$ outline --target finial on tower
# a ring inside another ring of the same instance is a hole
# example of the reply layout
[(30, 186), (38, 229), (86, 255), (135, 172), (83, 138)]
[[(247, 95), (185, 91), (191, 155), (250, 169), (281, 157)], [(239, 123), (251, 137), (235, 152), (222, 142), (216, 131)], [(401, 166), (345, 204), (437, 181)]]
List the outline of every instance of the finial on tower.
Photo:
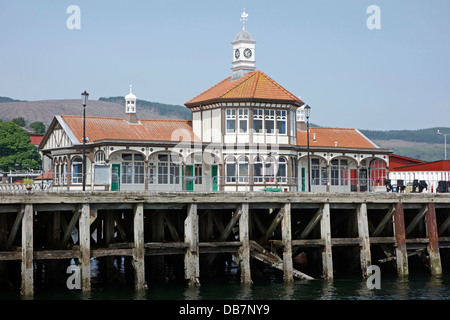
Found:
[(245, 8), (244, 8), (242, 13), (241, 15), (241, 19), (239, 20), (243, 22), (243, 30), (245, 30), (245, 22), (249, 19), (247, 19), (249, 15), (245, 12)]

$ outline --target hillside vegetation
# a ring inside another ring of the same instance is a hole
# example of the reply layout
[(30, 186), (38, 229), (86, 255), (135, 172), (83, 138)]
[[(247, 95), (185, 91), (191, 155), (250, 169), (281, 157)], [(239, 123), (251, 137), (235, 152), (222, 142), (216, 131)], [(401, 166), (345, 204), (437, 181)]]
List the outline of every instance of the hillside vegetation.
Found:
[[(83, 115), (83, 109), (80, 99), (50, 100), (28, 101), (21, 101), (5, 97), (0, 97), (0, 119), (7, 121), (17, 118), (24, 118), (27, 123), (30, 123), (38, 121), (43, 123), (49, 125), (55, 115)], [(151, 102), (143, 100), (137, 100), (137, 117), (143, 119), (178, 119), (191, 120), (191, 111), (184, 106), (180, 106)], [(125, 102), (123, 97), (113, 97), (109, 98), (101, 98), (101, 101), (97, 100), (89, 100), (86, 109), (86, 116), (97, 116), (124, 117), (125, 107)]]
[[(396, 154), (426, 161), (435, 161), (444, 159), (444, 136), (436, 134), (438, 130), (443, 133), (450, 134), (450, 128), (444, 127), (437, 127), (433, 128), (412, 130), (390, 130), (386, 131), (366, 130), (359, 129), (360, 131), (380, 147), (390, 149)], [(450, 157), (450, 151), (448, 148), (447, 153)], [(450, 143), (450, 138), (448, 142)]]
[[(187, 108), (185, 106), (177, 105), (166, 104), (137, 99), (136, 102), (137, 109), (150, 110), (163, 116), (170, 116), (175, 117), (186, 120), (191, 120), (191, 111)], [(98, 101), (103, 101), (115, 103), (119, 104), (123, 104), (124, 100), (124, 96), (117, 96), (115, 97), (100, 97)]]

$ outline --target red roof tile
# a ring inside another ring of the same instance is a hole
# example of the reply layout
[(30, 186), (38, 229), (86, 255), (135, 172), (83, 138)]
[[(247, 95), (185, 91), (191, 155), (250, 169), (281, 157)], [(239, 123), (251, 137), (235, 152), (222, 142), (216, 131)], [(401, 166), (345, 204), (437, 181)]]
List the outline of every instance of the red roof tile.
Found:
[(254, 71), (248, 73), (238, 80), (231, 81), (231, 77), (229, 77), (185, 103), (186, 107), (192, 107), (200, 104), (224, 100), (228, 101), (233, 99), (240, 100), (265, 100), (269, 102), (278, 100), (286, 102), (296, 103), (300, 106), (304, 104), (300, 99), (291, 93), (261, 71)]
[[(326, 147), (351, 148), (372, 149), (379, 148), (360, 132), (356, 129), (338, 128), (310, 127), (309, 140), (310, 147)], [(297, 130), (297, 145), (302, 146), (307, 146), (307, 132)]]
[[(169, 141), (173, 142), (186, 141), (201, 141), (193, 134), (191, 121), (179, 120), (157, 120), (141, 119), (138, 124), (133, 124), (129, 123), (122, 118), (99, 117), (89, 116), (86, 119), (86, 137), (88, 137), (90, 142), (96, 142), (104, 140), (133, 141)], [(74, 115), (63, 115), (62, 117), (73, 133), (79, 142), (82, 142), (83, 130), (83, 117)]]
[(29, 135), (30, 139), (30, 144), (32, 144), (38, 146), (39, 146), (39, 145), (42, 140), (44, 136), (43, 134), (31, 134)]

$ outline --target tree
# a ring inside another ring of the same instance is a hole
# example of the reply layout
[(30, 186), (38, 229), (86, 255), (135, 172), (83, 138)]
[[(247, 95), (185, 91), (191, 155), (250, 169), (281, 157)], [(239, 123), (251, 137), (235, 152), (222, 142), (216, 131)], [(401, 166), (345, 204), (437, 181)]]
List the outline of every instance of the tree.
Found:
[(16, 170), (39, 169), (41, 168), (41, 158), (36, 146), (30, 144), (30, 138), (27, 132), (18, 125), (9, 121), (0, 123), (0, 169), (4, 171)]
[(16, 124), (21, 127), (25, 127), (26, 126), (26, 122), (24, 118), (22, 117), (19, 117), (12, 119), (12, 122)]
[(35, 133), (40, 134), (44, 134), (46, 130), (46, 127), (44, 123), (42, 122), (34, 122), (30, 124), (30, 126), (34, 131)]

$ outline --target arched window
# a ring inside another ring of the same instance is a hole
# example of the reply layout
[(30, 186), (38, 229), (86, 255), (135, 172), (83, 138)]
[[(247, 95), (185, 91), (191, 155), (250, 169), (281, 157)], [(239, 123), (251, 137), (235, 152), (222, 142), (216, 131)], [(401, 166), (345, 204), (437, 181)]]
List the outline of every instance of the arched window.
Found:
[(285, 183), (287, 178), (287, 162), (286, 158), (282, 157), (280, 157), (278, 161), (277, 180), (278, 182), (282, 182)]
[(249, 164), (248, 157), (244, 156), (241, 156), (238, 161), (239, 165), (239, 173), (238, 171), (239, 178), (239, 182), (241, 183), (248, 182), (249, 170)]
[(72, 159), (72, 183), (75, 184), (81, 184), (83, 181), (83, 172), (82, 168), (83, 164), (82, 162), (82, 158), (77, 156)]
[(274, 182), (275, 168), (275, 162), (274, 158), (270, 157), (269, 156), (266, 160), (265, 167), (265, 182), (268, 183), (272, 183)]
[(231, 157), (227, 157), (225, 161), (226, 179), (227, 182), (236, 182), (236, 161), (234, 157), (230, 156)]
[(254, 182), (257, 183), (262, 183), (263, 181), (263, 169), (264, 163), (262, 157), (258, 156), (256, 156), (254, 160), (253, 168)]
[(98, 163), (104, 163), (105, 161), (105, 153), (102, 151), (98, 151), (95, 155), (95, 162)]
[(386, 177), (386, 164), (383, 160), (379, 159), (377, 159), (370, 162), (370, 176), (371, 186), (383, 186), (384, 184), (384, 180)]

